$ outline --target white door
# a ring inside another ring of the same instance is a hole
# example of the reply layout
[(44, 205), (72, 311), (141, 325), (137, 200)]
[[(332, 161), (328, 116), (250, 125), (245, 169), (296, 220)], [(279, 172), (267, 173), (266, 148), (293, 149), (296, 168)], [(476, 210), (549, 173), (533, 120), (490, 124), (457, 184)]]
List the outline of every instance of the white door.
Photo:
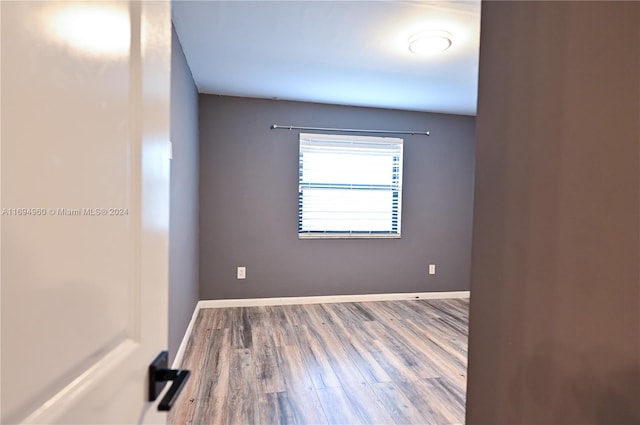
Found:
[(167, 319), (169, 171), (170, 5), (168, 1), (132, 2), (69, 2), (1, 1), (1, 279), (1, 423), (136, 423), (165, 422), (165, 416), (156, 414), (156, 403), (147, 403), (147, 366), (167, 344)]

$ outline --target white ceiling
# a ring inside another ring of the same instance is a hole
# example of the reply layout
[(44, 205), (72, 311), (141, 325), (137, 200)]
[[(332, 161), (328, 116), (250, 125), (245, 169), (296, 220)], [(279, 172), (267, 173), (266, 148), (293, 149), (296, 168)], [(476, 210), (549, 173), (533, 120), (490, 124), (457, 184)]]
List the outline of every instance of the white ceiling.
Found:
[[(173, 1), (174, 24), (199, 91), (204, 93), (279, 99), (472, 115), (476, 114), (480, 15), (480, 1), (258, 1)], [(428, 29), (441, 29), (452, 33), (452, 47), (438, 56), (420, 57), (408, 51), (407, 40), (413, 34)]]

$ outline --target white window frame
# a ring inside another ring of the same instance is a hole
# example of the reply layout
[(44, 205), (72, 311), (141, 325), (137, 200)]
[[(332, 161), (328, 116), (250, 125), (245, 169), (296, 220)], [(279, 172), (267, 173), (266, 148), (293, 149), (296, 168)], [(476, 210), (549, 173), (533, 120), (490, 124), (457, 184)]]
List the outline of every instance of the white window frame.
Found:
[[(352, 135), (299, 133), (298, 233), (299, 239), (330, 239), (334, 238), (357, 239), (396, 239), (401, 237), (403, 150), (403, 138)], [(359, 162), (359, 173), (354, 173), (352, 166), (358, 167)], [(376, 166), (384, 169), (376, 171)]]

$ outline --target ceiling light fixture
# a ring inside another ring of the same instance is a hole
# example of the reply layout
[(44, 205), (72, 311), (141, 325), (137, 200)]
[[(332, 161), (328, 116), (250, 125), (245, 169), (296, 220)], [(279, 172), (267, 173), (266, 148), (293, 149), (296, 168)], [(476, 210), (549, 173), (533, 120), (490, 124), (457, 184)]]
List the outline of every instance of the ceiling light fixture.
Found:
[(452, 36), (449, 32), (441, 30), (431, 30), (414, 34), (409, 39), (409, 49), (412, 53), (420, 55), (434, 55), (443, 52), (449, 48), (452, 43)]

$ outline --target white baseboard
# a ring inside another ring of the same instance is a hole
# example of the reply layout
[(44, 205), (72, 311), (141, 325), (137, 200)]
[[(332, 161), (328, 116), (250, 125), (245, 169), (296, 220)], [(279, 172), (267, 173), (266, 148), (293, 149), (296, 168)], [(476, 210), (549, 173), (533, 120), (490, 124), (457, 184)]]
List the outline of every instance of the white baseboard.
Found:
[(333, 303), (352, 302), (381, 301), (424, 299), (469, 298), (469, 291), (458, 291), (456, 292), (434, 292), (412, 293), (369, 294), (349, 295), (321, 296), (292, 297), (272, 298), (236, 299), (206, 300), (202, 300), (198, 302), (199, 308), (247, 307), (254, 306), (286, 305), (305, 304)]
[(200, 309), (201, 309), (199, 300), (195, 307), (191, 318), (187, 328), (184, 334), (175, 357), (174, 358), (171, 368), (174, 369), (179, 369), (183, 359), (186, 348), (187, 343), (190, 336), (197, 317)]
[(267, 298), (239, 299), (201, 300), (198, 302), (175, 357), (172, 368), (179, 368), (185, 351), (187, 342), (200, 309), (209, 308), (241, 307), (283, 305), (334, 303), (378, 301), (408, 300), (431, 299), (449, 299), (470, 298), (470, 291), (455, 291), (453, 292), (436, 292), (402, 293), (372, 294), (350, 295), (318, 296)]

